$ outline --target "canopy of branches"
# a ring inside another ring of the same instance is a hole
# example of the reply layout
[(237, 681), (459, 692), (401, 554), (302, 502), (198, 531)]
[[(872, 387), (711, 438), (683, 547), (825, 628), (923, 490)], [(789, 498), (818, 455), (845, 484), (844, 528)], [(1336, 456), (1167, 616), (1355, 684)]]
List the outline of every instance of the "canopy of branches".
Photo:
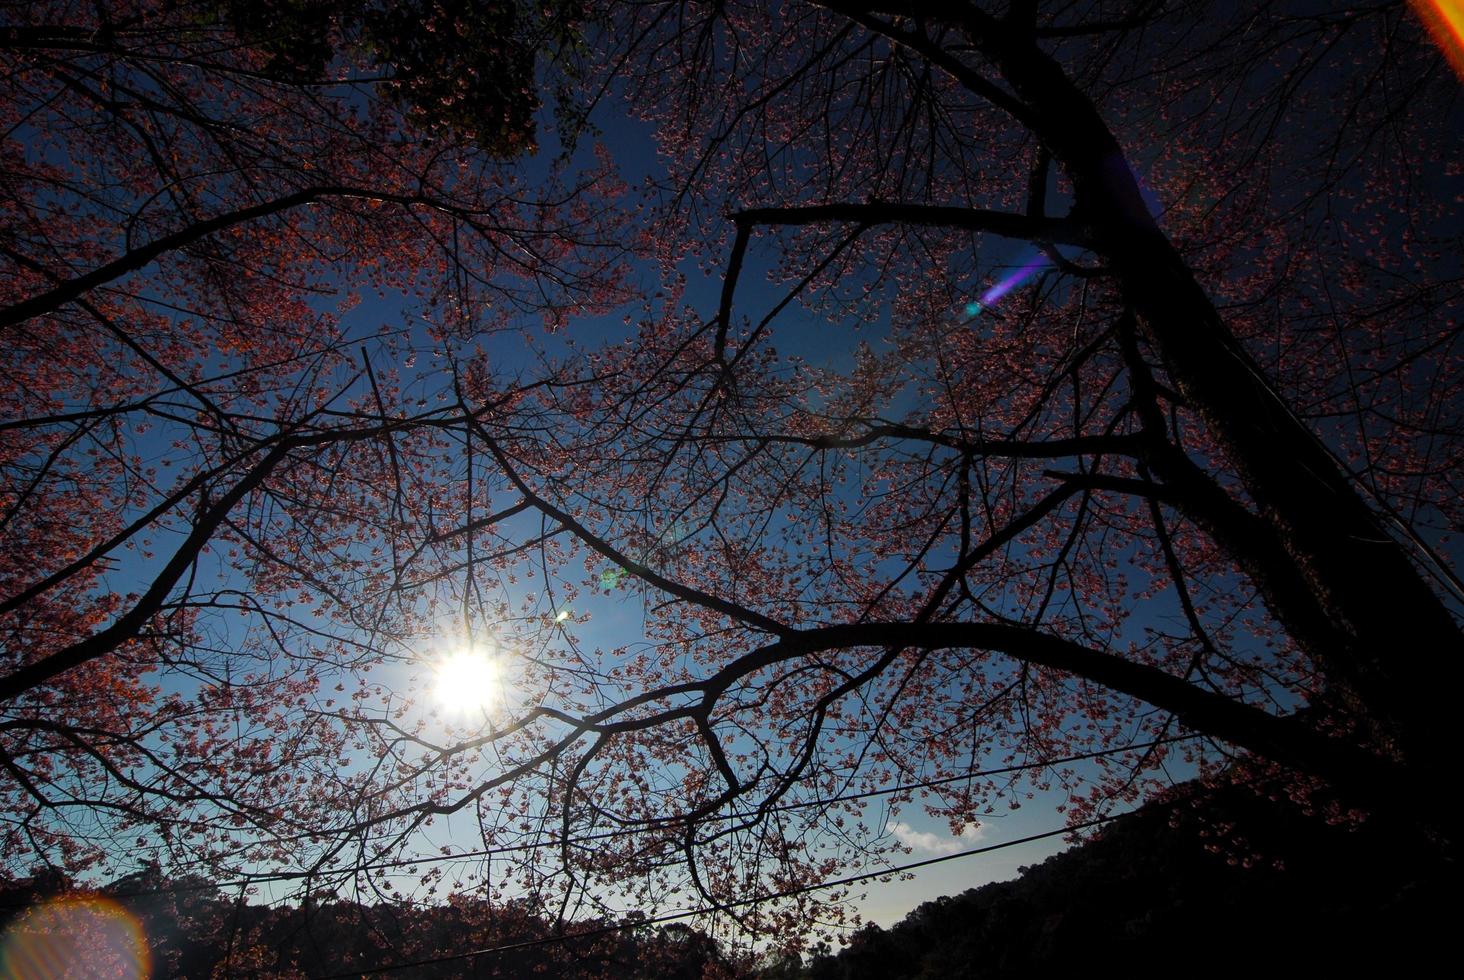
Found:
[[(565, 915), (687, 904), (728, 907), (744, 926), (795, 937), (849, 893), (803, 889), (880, 862), (894, 846), (867, 793), (966, 828), (1043, 792), (1077, 825), (1162, 791), (1178, 772), (1261, 784), (1335, 820), (1387, 819), (1452, 855), (1448, 815), (1428, 794), (1446, 770), (1460, 676), (1459, 589), (1445, 532), (1460, 523), (1459, 172), (1459, 81), (1407, 4), (1213, 3), (1186, 0), (624, 3), (178, 3), (58, 1), (4, 5), (0, 122), (0, 856), (9, 868), (122, 869), (139, 860), (227, 877), (287, 872), (350, 893), (463, 887), (490, 899), (533, 897)], [(435, 672), (476, 658), (483, 695), (434, 700)], [(473, 856), (407, 865), (427, 849)], [(527, 157), (543, 136), (563, 154)]]

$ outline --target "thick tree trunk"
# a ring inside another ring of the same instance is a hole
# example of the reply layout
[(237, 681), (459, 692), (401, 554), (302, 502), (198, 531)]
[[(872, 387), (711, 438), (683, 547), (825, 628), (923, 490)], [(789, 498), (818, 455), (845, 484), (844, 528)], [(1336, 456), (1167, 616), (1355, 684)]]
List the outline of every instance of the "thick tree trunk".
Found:
[[(1239, 476), (1251, 502), (1295, 568), (1249, 567), (1276, 615), (1288, 627), (1325, 674), (1333, 698), (1365, 729), (1360, 734), (1374, 750), (1403, 762), (1425, 780), (1442, 773), (1449, 744), (1446, 728), (1464, 679), (1460, 661), (1464, 640), (1451, 614), (1422, 577), (1405, 549), (1388, 532), (1320, 441), (1290, 411), (1233, 336), (1175, 248), (1150, 215), (1121, 150), (1092, 103), (1033, 42), (1004, 31), (978, 40), (1037, 119), (1038, 132), (1073, 182), (1077, 217), (1117, 275), (1144, 331), (1165, 362), (1171, 380), (1214, 433)], [(1298, 571), (1309, 588), (1306, 598), (1273, 587), (1268, 578), (1294, 577)]]

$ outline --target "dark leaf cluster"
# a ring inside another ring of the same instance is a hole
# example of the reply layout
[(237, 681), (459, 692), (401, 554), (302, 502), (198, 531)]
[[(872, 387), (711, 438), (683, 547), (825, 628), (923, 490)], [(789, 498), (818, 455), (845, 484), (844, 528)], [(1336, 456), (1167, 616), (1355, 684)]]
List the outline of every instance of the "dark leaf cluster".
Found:
[(577, 44), (585, 12), (578, 0), (526, 3), (515, 0), (399, 0), (362, 4), (325, 0), (222, 0), (216, 13), (239, 38), (268, 54), (264, 72), (278, 79), (305, 84), (327, 81), (342, 54), (363, 57), (387, 76), (385, 85), (420, 126), (470, 136), (493, 155), (508, 159), (535, 148), (536, 115), (541, 106), (536, 81), (536, 63), (541, 52), (552, 55)]

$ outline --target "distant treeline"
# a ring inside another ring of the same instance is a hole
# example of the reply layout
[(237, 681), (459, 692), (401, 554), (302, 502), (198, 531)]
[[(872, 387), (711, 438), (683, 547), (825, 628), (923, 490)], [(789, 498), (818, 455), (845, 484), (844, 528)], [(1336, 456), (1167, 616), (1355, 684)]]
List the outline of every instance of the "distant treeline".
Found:
[[(442, 905), (372, 904), (332, 900), (309, 901), (299, 906), (259, 906), (231, 899), (201, 879), (166, 879), (147, 872), (120, 880), (94, 894), (75, 892), (65, 880), (49, 874), (0, 887), (0, 920), (7, 934), (30, 933), (0, 952), (0, 976), (26, 975), (19, 959), (49, 970), (44, 976), (101, 976), (87, 971), (106, 952), (116, 962), (116, 950), (74, 948), (82, 944), (116, 944), (115, 932), (85, 908), (123, 909), (146, 937), (153, 978), (267, 977), (312, 978), (406, 965), (384, 975), (407, 978), (567, 978), (573, 980), (696, 980), (743, 975), (705, 933), (677, 924), (616, 929), (623, 921), (576, 921), (557, 931), (552, 922), (518, 903), (492, 905), (472, 898), (455, 898)], [(86, 936), (56, 936), (58, 916), (36, 915), (35, 909), (64, 908), (68, 896), (83, 912)], [(135, 970), (113, 964), (107, 975), (136, 976)], [(504, 946), (519, 947), (476, 956), (463, 955), (472, 951)], [(32, 926), (24, 921), (25, 910), (31, 910)], [(28, 942), (33, 951), (16, 954)]]

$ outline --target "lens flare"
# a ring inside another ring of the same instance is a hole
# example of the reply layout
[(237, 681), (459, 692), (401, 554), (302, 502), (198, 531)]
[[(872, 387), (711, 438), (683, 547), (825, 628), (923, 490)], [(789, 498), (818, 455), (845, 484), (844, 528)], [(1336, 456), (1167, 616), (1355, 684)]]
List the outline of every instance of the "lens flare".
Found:
[(1464, 80), (1464, 0), (1410, 0), (1410, 5), (1428, 30), (1435, 43), (1442, 51), (1457, 75)]
[(1030, 258), (1013, 272), (995, 284), (981, 297), (980, 304), (982, 308), (989, 307), (1014, 289), (1030, 279), (1040, 270), (1047, 265), (1047, 260), (1040, 253)]
[(0, 942), (0, 975), (10, 980), (77, 980), (100, 977), (118, 980), (144, 980), (151, 972), (150, 954), (145, 934), (137, 920), (117, 902), (98, 896), (77, 896), (51, 900), (28, 909), (10, 924)]

